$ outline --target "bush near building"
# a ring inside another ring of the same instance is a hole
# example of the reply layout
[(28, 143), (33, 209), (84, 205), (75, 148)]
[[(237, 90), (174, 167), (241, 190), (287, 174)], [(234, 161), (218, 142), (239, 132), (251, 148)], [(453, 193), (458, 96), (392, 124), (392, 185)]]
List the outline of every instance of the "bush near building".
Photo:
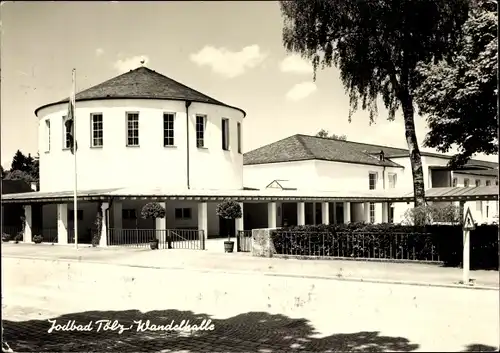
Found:
[[(349, 224), (295, 226), (278, 229), (271, 232), (271, 237), (277, 254), (308, 256), (319, 256), (399, 260), (432, 261), (442, 261), (445, 266), (461, 266), (463, 251), (463, 233), (461, 225), (437, 225), (415, 226), (388, 223), (382, 224), (349, 223)], [(470, 262), (471, 269), (498, 269), (499, 260), (498, 249), (498, 225), (478, 225), (475, 230), (470, 232)]]

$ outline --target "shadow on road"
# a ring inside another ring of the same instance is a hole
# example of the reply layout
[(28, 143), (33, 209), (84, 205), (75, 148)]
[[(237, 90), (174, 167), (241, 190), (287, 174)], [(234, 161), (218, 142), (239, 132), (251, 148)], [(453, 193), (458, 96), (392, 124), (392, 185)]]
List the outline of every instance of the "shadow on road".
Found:
[[(188, 352), (208, 352), (219, 351), (242, 352), (256, 351), (267, 352), (287, 352), (297, 350), (316, 352), (351, 351), (361, 352), (384, 351), (412, 351), (417, 349), (420, 345), (410, 343), (407, 338), (381, 336), (376, 332), (362, 332), (347, 334), (336, 334), (322, 338), (312, 337), (316, 332), (306, 319), (294, 319), (281, 315), (273, 315), (262, 312), (251, 312), (224, 319), (211, 319), (207, 314), (196, 314), (190, 311), (165, 310), (142, 313), (136, 309), (126, 311), (93, 311), (69, 314), (54, 318), (58, 325), (66, 325), (74, 319), (76, 325), (88, 325), (93, 331), (55, 331), (48, 333), (52, 325), (48, 320), (34, 320), (18, 322), (3, 320), (4, 339), (16, 353), (34, 351), (38, 352), (57, 351), (71, 352), (82, 351), (114, 351), (127, 352), (167, 350), (171, 351), (182, 350)], [(213, 324), (213, 330), (182, 332), (178, 330), (169, 330), (157, 331), (147, 330), (143, 332), (137, 330), (138, 325), (133, 322), (140, 320), (144, 323), (148, 320), (155, 325), (169, 325), (174, 319), (174, 325), (179, 324), (184, 320), (189, 320), (189, 325), (201, 325), (202, 320), (212, 320), (207, 327)], [(116, 320), (125, 327), (133, 327), (121, 334), (116, 331), (98, 329), (97, 320)]]
[(471, 344), (470, 346), (469, 344), (463, 352), (497, 352), (500, 350), (499, 349), (492, 346), (480, 344)]

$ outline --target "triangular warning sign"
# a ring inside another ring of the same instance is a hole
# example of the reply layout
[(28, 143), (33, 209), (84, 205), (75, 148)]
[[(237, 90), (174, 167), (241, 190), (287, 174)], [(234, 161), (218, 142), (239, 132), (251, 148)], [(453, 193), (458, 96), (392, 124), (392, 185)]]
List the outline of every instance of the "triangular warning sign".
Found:
[(463, 230), (474, 230), (475, 228), (475, 223), (473, 218), (469, 206), (465, 214), (463, 226)]

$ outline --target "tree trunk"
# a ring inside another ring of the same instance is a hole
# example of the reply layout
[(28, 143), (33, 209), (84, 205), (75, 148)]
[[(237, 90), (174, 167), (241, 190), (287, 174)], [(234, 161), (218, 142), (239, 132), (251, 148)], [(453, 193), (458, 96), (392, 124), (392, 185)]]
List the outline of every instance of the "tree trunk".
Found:
[(425, 193), (423, 171), (421, 156), (416, 136), (414, 120), (414, 114), (413, 101), (410, 95), (406, 94), (406, 99), (402, 101), (405, 129), (405, 134), (408, 147), (413, 179), (414, 201), (414, 207), (417, 207), (425, 205)]

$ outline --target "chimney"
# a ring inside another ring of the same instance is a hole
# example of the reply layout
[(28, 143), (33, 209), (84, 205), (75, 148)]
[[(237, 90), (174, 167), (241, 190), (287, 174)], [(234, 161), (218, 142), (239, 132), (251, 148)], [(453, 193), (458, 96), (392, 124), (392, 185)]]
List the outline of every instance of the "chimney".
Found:
[(385, 161), (385, 156), (383, 150), (381, 150), (379, 156), (380, 161)]

